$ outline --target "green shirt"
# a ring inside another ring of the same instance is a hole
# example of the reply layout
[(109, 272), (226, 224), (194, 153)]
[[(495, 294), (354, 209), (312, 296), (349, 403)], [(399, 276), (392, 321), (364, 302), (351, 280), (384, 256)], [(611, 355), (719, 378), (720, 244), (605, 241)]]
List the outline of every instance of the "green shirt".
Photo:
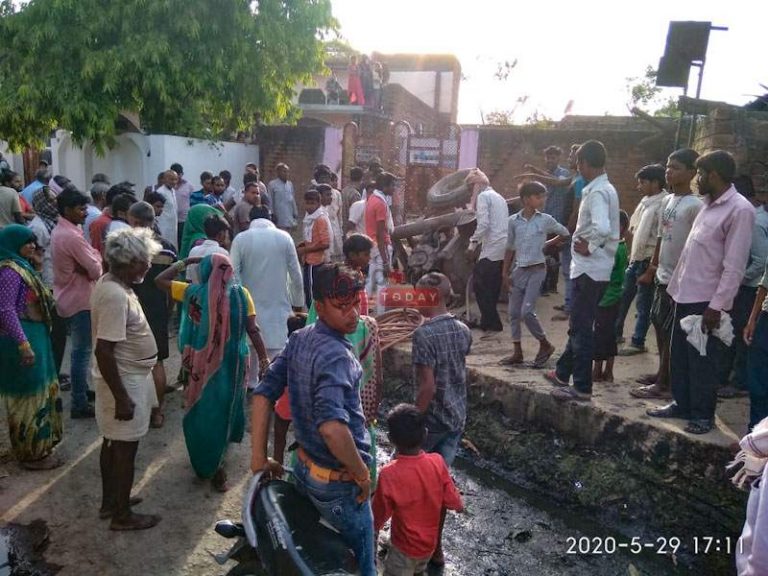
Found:
[(622, 239), (619, 243), (615, 256), (614, 265), (611, 274), (608, 286), (599, 305), (601, 307), (609, 307), (619, 302), (622, 297), (625, 272), (628, 265), (628, 254), (625, 241)]

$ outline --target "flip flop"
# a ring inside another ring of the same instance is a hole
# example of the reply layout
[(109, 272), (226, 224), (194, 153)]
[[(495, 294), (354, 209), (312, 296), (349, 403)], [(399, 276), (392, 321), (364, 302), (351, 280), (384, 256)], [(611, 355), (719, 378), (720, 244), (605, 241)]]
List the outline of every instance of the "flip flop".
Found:
[[(99, 509), (99, 519), (107, 519), (112, 517), (115, 511), (111, 509)], [(143, 502), (143, 498), (138, 496), (134, 496), (129, 498), (129, 506), (133, 507)]]
[(149, 529), (155, 526), (160, 522), (161, 518), (159, 515), (151, 514), (131, 514), (128, 520), (123, 523), (119, 522), (116, 523), (114, 517), (111, 523), (109, 529), (115, 531), (132, 531)]
[(533, 368), (540, 368), (544, 367), (556, 350), (554, 346), (550, 346), (550, 348), (544, 351), (539, 352), (536, 356), (533, 363)]
[(20, 462), (20, 465), (24, 468), (31, 471), (43, 471), (55, 469), (61, 466), (65, 463), (64, 459), (56, 455), (51, 455), (39, 460), (28, 462)]

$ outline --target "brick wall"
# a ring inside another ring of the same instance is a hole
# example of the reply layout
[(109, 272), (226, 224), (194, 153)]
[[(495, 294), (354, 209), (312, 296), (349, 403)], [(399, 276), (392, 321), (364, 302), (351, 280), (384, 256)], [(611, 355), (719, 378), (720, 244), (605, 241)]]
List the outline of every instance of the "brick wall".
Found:
[(294, 185), (299, 212), (303, 214), (303, 192), (308, 188), (315, 165), (322, 162), (324, 149), (324, 140), (325, 128), (312, 126), (267, 126), (258, 128), (256, 139), (260, 152), (260, 167), (262, 180), (265, 184), (276, 177), (276, 165), (282, 162), (287, 164), (291, 170), (290, 178)]
[(384, 114), (395, 121), (407, 121), (415, 133), (421, 128), (425, 136), (433, 136), (443, 124), (441, 116), (436, 110), (422, 101), (399, 84), (389, 84), (384, 87), (382, 102), (383, 102)]
[(664, 163), (674, 144), (673, 140), (640, 120), (618, 122), (614, 117), (601, 126), (598, 118), (594, 122), (569, 124), (563, 121), (559, 127), (547, 128), (520, 126), (500, 127), (480, 126), (480, 138), (478, 148), (478, 165), (489, 177), (495, 189), (506, 197), (515, 196), (519, 180), (513, 180), (514, 175), (525, 172), (524, 165), (529, 163), (544, 168), (543, 149), (550, 145), (556, 145), (563, 149), (562, 165), (567, 165), (567, 154), (572, 144), (596, 138), (606, 146), (608, 156), (607, 171), (611, 181), (619, 193), (622, 208), (631, 213), (639, 201), (634, 175), (638, 169), (648, 164), (659, 162)]

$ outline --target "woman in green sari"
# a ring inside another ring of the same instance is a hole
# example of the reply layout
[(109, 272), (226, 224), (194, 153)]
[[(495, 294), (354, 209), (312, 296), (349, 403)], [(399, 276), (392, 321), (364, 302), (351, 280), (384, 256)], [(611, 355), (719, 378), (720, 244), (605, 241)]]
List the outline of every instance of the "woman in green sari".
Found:
[(223, 215), (221, 211), (211, 206), (204, 204), (198, 204), (189, 210), (184, 226), (179, 254), (180, 261), (187, 258), (191, 249), (197, 244), (203, 241), (207, 238), (204, 228), (204, 223), (207, 218), (212, 215)]
[(157, 276), (155, 282), (158, 288), (169, 291), (173, 299), (184, 303), (182, 319), (178, 342), (182, 355), (182, 364), (189, 376), (185, 392), (186, 413), (183, 420), (184, 435), (192, 466), (199, 477), (212, 479), (214, 489), (224, 492), (228, 489), (223, 463), (228, 443), (242, 441), (245, 424), (244, 405), (249, 357), (246, 335), (250, 338), (259, 357), (260, 371), (265, 372), (268, 365), (266, 350), (255, 320), (255, 310), (248, 290), (233, 281), (234, 272), (229, 258), (220, 254), (213, 254), (202, 259), (199, 264), (200, 284), (190, 284), (172, 280), (176, 275), (198, 259), (188, 258), (169, 268)]
[(59, 386), (50, 336), (53, 301), (32, 262), (42, 263), (38, 254), (35, 234), (25, 226), (14, 224), (3, 227), (0, 231), (0, 375), (0, 395), (4, 396), (13, 455), (21, 465), (29, 469), (52, 469), (64, 463), (59, 457), (52, 457), (53, 448), (60, 442), (62, 435), (61, 401), (58, 395)]

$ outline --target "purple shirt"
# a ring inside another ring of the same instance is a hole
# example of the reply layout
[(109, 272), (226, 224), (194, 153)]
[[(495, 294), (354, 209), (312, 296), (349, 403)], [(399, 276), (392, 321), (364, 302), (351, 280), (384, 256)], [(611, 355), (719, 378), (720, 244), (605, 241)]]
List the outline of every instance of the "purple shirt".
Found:
[(20, 345), (27, 340), (19, 319), (27, 310), (27, 296), (29, 289), (17, 272), (5, 266), (0, 269), (0, 335), (8, 335)]
[(85, 239), (81, 229), (61, 216), (51, 234), (51, 252), (53, 264), (54, 286), (54, 296), (58, 313), (63, 318), (68, 318), (79, 312), (90, 309), (90, 296), (96, 281), (102, 275), (101, 255)]
[(704, 207), (697, 215), (667, 289), (674, 301), (681, 304), (708, 302), (711, 309), (719, 311), (729, 311), (732, 307), (734, 298), (743, 279), (750, 250), (755, 216), (755, 210), (751, 203), (738, 193), (732, 185), (727, 191), (714, 202), (705, 199)]
[(195, 190), (194, 186), (189, 182), (181, 178), (176, 189), (177, 213), (179, 223), (186, 221), (187, 215), (190, 208), (190, 196)]

